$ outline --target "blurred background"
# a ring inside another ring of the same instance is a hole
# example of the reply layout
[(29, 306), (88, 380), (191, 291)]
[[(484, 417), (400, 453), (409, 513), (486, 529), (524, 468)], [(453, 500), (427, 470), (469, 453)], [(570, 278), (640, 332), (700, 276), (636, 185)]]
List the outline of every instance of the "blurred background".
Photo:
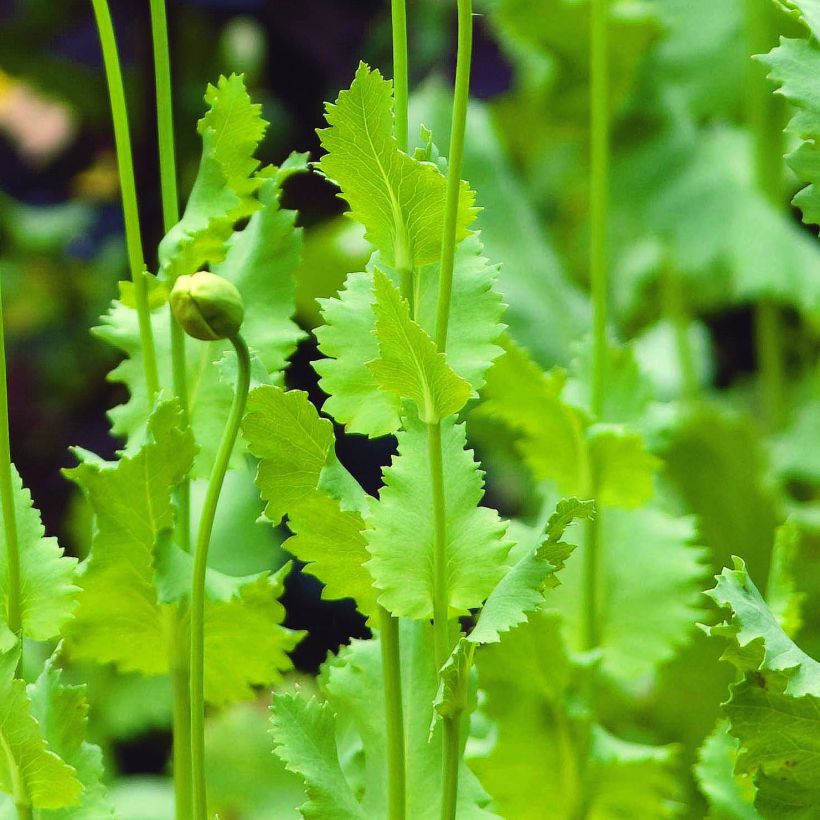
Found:
[[(805, 443), (820, 436), (816, 365), (820, 295), (820, 248), (787, 203), (797, 186), (782, 162), (786, 113), (750, 55), (766, 51), (795, 24), (781, 14), (760, 29), (750, 29), (744, 0), (619, 0), (613, 4), (612, 322), (615, 335), (632, 341), (661, 401), (698, 391), (711, 404), (664, 443), (668, 482), (685, 512), (695, 512), (717, 568), (735, 551), (746, 556), (757, 581), (765, 580), (773, 530), (786, 511), (817, 528), (819, 467)], [(43, 514), (45, 525), (73, 554), (84, 555), (90, 527), (85, 509), (58, 469), (73, 463), (67, 447), (77, 444), (110, 458), (119, 443), (108, 434), (107, 410), (124, 400), (121, 386), (105, 380), (116, 355), (89, 333), (127, 275), (109, 105), (91, 4), (85, 0), (0, 0), (0, 261), (8, 345), (13, 457)], [(478, 6), (466, 177), (478, 191), (485, 255), (499, 263), (511, 330), (545, 367), (566, 363), (591, 324), (587, 287), (587, 42), (584, 4), (567, 0), (487, 0)], [(172, 0), (169, 5), (179, 166), (183, 192), (192, 184), (200, 156), (196, 128), (206, 83), (232, 71), (243, 72), (270, 125), (261, 160), (279, 164), (292, 150), (317, 152), (324, 103), (348, 86), (360, 58), (390, 74), (390, 12), (387, 0)], [(308, 330), (319, 321), (315, 297), (334, 295), (347, 273), (361, 267), (369, 255), (359, 231), (340, 216), (343, 209), (332, 188), (316, 175), (298, 175), (290, 181), (285, 200), (307, 232), (298, 285), (299, 322)], [(145, 243), (150, 268), (161, 233), (148, 2), (111, 0), (126, 77)], [(97, 672), (91, 688), (108, 687), (95, 719), (97, 735), (121, 774), (160, 774), (167, 765), (166, 698), (159, 683), (116, 684)], [(446, 146), (454, 49), (454, 2), (410, 0), (411, 122), (429, 124), (440, 147)], [(288, 626), (311, 630), (294, 659), (302, 673), (314, 673), (327, 651), (365, 628), (350, 607), (320, 603), (318, 585), (295, 573), (287, 594)], [(527, 515), (532, 509), (532, 490), (493, 432), (475, 424), (475, 445), (489, 468), (488, 502), (508, 515)], [(376, 492), (393, 444), (340, 439), (339, 455), (369, 491)], [(322, 401), (310, 363), (318, 354), (309, 338), (296, 353), (286, 381)], [(774, 362), (765, 363), (758, 322), (762, 304), (774, 319), (779, 340)], [(711, 689), (715, 694), (690, 737), (711, 726), (724, 677), (717, 675)], [(666, 730), (673, 735), (681, 728), (667, 715)], [(237, 729), (214, 723), (213, 733)], [(240, 710), (225, 721), (247, 720)]]

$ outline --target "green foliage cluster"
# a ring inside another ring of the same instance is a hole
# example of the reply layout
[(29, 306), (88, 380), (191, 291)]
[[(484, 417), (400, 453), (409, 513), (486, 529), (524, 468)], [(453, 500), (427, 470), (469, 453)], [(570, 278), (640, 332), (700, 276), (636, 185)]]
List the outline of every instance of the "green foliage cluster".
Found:
[[(808, 225), (820, 225), (820, 4), (813, 0), (553, 0), (489, 0), (479, 6), (512, 69), (512, 88), (489, 102), (468, 101), (473, 3), (459, 0), (455, 94), (431, 78), (408, 96), (406, 4), (393, 0), (394, 77), (360, 62), (349, 87), (326, 107), (319, 160), (295, 152), (277, 167), (256, 158), (268, 126), (242, 75), (223, 76), (206, 91), (198, 171), (182, 214), (177, 212), (163, 0), (152, 0), (165, 232), (155, 273), (143, 271), (125, 106), (106, 2), (95, 0), (114, 114), (132, 271), (92, 334), (121, 357), (109, 377), (128, 391), (109, 419), (123, 447), (112, 462), (75, 448), (77, 465), (63, 472), (86, 500), (94, 525), (88, 553), (79, 563), (48, 536), (9, 455), (5, 355), (0, 356), (0, 820), (160, 819), (203, 820), (208, 817), (424, 820), (682, 818), (812, 820), (820, 811), (820, 553), (817, 332), (820, 321), (820, 251), (786, 208), (789, 195)], [(293, 566), (320, 581), (324, 599), (352, 601), (372, 634), (329, 654), (315, 679), (296, 673), (290, 656), (305, 634), (287, 627), (281, 598)], [(112, 740), (171, 725), (171, 779), (109, 781), (104, 766)], [(726, 388), (719, 384), (709, 321), (717, 312), (748, 310), (754, 316), (757, 370)], [(289, 177), (313, 172), (338, 189), (346, 219), (304, 233), (281, 200)], [(336, 453), (344, 435), (396, 442), (377, 496), (368, 494)], [(308, 334), (316, 340), (321, 407), (288, 384), (288, 362)], [(220, 295), (203, 315), (194, 280)], [(199, 331), (179, 321), (193, 298)]]

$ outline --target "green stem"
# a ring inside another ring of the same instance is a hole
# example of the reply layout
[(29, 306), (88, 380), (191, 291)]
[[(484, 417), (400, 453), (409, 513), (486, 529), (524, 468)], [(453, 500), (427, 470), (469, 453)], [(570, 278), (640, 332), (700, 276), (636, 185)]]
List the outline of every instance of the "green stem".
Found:
[[(457, 58), (448, 162), (448, 173), (436, 319), (435, 340), (439, 351), (444, 353), (446, 349), (451, 305), (459, 200), (470, 86), (473, 29), (472, 0), (457, 0), (458, 18)], [(435, 532), (434, 555), (433, 612), (436, 667), (441, 670), (450, 653), (447, 550), (446, 517), (440, 422), (428, 425), (428, 454), (430, 466)], [(460, 721), (454, 718), (444, 719), (444, 733), (442, 751), (442, 787), (441, 820), (454, 820), (456, 813), (460, 748), (459, 739)]]
[[(402, 689), (399, 621), (383, 608), (379, 607), (382, 667), (385, 691), (385, 721), (387, 736), (387, 752), (386, 759), (388, 794), (388, 820), (403, 820), (406, 816), (406, 761)], [(406, 152), (408, 148), (408, 65), (407, 29), (405, 0), (392, 0), (392, 13), (395, 135), (400, 149)], [(405, 261), (406, 251), (402, 250), (401, 254), (397, 253), (402, 294), (414, 311), (414, 287), (412, 267)]]
[(380, 630), (382, 667), (384, 684), (387, 748), (388, 820), (404, 820), (406, 812), (405, 744), (403, 718), (399, 633), (399, 621), (382, 607), (378, 608)]
[(33, 820), (33, 812), (32, 808), (28, 803), (18, 802), (16, 806), (18, 820)]
[[(782, 208), (784, 193), (784, 170), (782, 158), (785, 149), (782, 100), (774, 94), (766, 77), (766, 68), (757, 61), (749, 60), (747, 89), (747, 119), (752, 133), (755, 176), (760, 190), (775, 207)], [(776, 303), (765, 298), (758, 305), (756, 311), (756, 350), (765, 419), (770, 430), (776, 430), (784, 423), (786, 386), (780, 316)], [(778, 12), (771, 4), (757, 0), (746, 0), (746, 22), (748, 50), (753, 55), (768, 52), (776, 43), (778, 31)]]
[(456, 72), (448, 162), (448, 175), (436, 322), (436, 342), (439, 350), (444, 351), (446, 347), (452, 291), (452, 283), (455, 259), (456, 234), (469, 94), (472, 52), (473, 23), (472, 18), (472, 0), (458, 0), (458, 44)]
[(395, 135), (400, 149), (406, 152), (408, 148), (408, 99), (409, 93), (406, 9), (405, 0), (392, 0), (393, 65), (394, 69), (393, 76), (395, 108)]
[(191, 704), (191, 754), (194, 796), (193, 820), (207, 820), (207, 806), (204, 764), (204, 628), (205, 586), (209, 545), (219, 498), (246, 404), (250, 382), (250, 358), (247, 346), (242, 336), (238, 334), (230, 339), (236, 351), (238, 362), (238, 372), (236, 390), (230, 412), (211, 473), (202, 509), (195, 547), (191, 600), (191, 647), (190, 682)]
[[(609, 105), (609, 83), (608, 0), (591, 0), (590, 39), (590, 272), (593, 307), (593, 338), (592, 381), (590, 401), (593, 416), (600, 422), (603, 409), (607, 352), (608, 255), (607, 250), (609, 183), (610, 124)], [(600, 523), (597, 517), (588, 523), (583, 560), (582, 633), (585, 649), (593, 649), (600, 642), (599, 606)], [(594, 489), (597, 484), (594, 465), (589, 464), (589, 486)]]
[(187, 607), (180, 604), (171, 612), (170, 667), (170, 675), (172, 687), (173, 735), (173, 773), (175, 796), (175, 815), (180, 820), (187, 820), (192, 817), (193, 807), (191, 749), (191, 717), (190, 682), (187, 631)]
[(452, 820), (456, 817), (458, 797), (458, 775), (461, 752), (460, 735), (461, 713), (443, 719), (444, 738), (443, 743), (443, 772), (441, 820)]
[(3, 316), (2, 295), (0, 291), (0, 506), (2, 510), (7, 566), (7, 622), (9, 630), (20, 638), (20, 658), (17, 672), (18, 676), (22, 665), (23, 642), (22, 637), (22, 591), (19, 540), (16, 518), (13, 472), (10, 447), (8, 400), (7, 371)]
[(606, 334), (608, 290), (608, 257), (607, 250), (609, 187), (610, 122), (609, 111), (609, 83), (608, 0), (591, 0), (590, 48), (590, 271), (593, 308), (593, 352), (591, 409), (594, 416), (600, 416), (603, 404), (607, 343)]
[[(179, 206), (177, 182), (169, 42), (165, 0), (150, 0), (151, 19), (154, 60), (161, 192), (164, 232), (168, 232), (179, 221)], [(179, 652), (186, 644), (180, 627), (184, 616), (182, 609), (178, 606), (171, 650), (173, 656), (171, 671), (173, 697), (173, 744), (175, 811), (178, 820), (185, 820), (191, 816), (193, 798), (192, 791), (189, 663), (186, 652)], [(181, 409), (183, 426), (187, 428), (189, 421), (185, 334), (169, 309), (174, 394)], [(175, 524), (175, 536), (178, 544), (186, 552), (190, 552), (190, 479), (186, 477), (177, 489), (177, 516)]]
[(697, 370), (689, 332), (691, 323), (680, 275), (672, 260), (663, 263), (661, 283), (663, 310), (673, 329), (682, 385), (682, 397), (690, 401), (696, 399), (699, 392)]
[(441, 440), (441, 423), (427, 424), (428, 449), (433, 507), (434, 534), (433, 581), (433, 614), (436, 669), (440, 670), (448, 658), (451, 651), (448, 626), (449, 606), (447, 593), (448, 587), (446, 517)]
[(107, 0), (92, 0), (100, 38), (111, 106), (125, 226), (126, 242), (137, 310), (146, 384), (150, 395), (155, 395), (159, 390), (159, 380), (145, 274), (145, 265), (142, 245), (129, 124), (121, 68), (111, 16)]

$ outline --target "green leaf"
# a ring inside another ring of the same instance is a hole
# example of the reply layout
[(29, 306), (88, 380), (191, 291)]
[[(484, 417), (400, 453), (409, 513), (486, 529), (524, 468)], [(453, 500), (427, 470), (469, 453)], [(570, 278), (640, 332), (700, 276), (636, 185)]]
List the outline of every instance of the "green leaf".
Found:
[(412, 399), (417, 406), (420, 419), (426, 423), (433, 424), (457, 412), (466, 404), (472, 392), (469, 384), (450, 368), (444, 354), (439, 352), (434, 341), (419, 325), (410, 318), (408, 304), (385, 274), (377, 270), (375, 274), (375, 295), (376, 335), (381, 356), (368, 365), (380, 386), (385, 390), (393, 393), (400, 399)]
[[(398, 455), (384, 472), (385, 485), (365, 531), (372, 560), (367, 564), (381, 594), (378, 601), (394, 615), (413, 618), (430, 618), (433, 614), (433, 561), (435, 538), (433, 518), (430, 512), (433, 508), (427, 426), (408, 414), (405, 429), (398, 434)], [(441, 446), (443, 463), (448, 577), (447, 598), (452, 616), (480, 605), (505, 573), (504, 562), (511, 545), (506, 539), (506, 525), (492, 509), (478, 506), (483, 494), (483, 474), (474, 460), (472, 451), (466, 449), (466, 428), (450, 417), (441, 423)]]
[(629, 509), (638, 507), (649, 501), (654, 496), (654, 476), (661, 462), (647, 450), (642, 436), (619, 425), (599, 424), (592, 426), (588, 432), (589, 458), (596, 478), (595, 499), (601, 506), (615, 506)]
[[(11, 475), (20, 563), (22, 628), (24, 636), (39, 641), (49, 640), (57, 636), (74, 611), (78, 589), (75, 585), (76, 559), (65, 556), (54, 537), (46, 537), (39, 513), (33, 504), (30, 492), (24, 486), (14, 466)], [(7, 547), (4, 528), (0, 528), (0, 601), (8, 601)], [(7, 651), (13, 648), (18, 638), (7, 629), (6, 606), (0, 607), (0, 651)]]
[[(230, 371), (230, 357), (236, 358), (229, 350), (230, 343), (220, 342), (197, 343), (197, 350), (190, 344), (187, 359), (189, 406), (189, 419), (199, 450), (192, 469), (192, 478), (208, 478), (232, 403), (234, 379), (226, 379), (224, 374)], [(154, 408), (145, 384), (136, 311), (115, 301), (99, 327), (93, 329), (94, 334), (125, 354), (126, 358), (108, 374), (108, 380), (124, 384), (130, 393), (129, 401), (109, 411), (113, 433), (126, 439), (128, 452), (135, 452), (146, 441), (148, 420)], [(152, 310), (151, 318), (160, 372), (160, 380), (170, 395), (172, 382), (172, 362), (169, 317), (165, 306)], [(236, 447), (232, 457), (232, 469), (244, 466), (241, 447)], [(256, 366), (258, 362), (254, 355), (254, 381), (265, 378)]]
[(382, 436), (395, 432), (400, 426), (400, 400), (393, 394), (380, 390), (374, 374), (365, 364), (379, 357), (379, 346), (374, 332), (375, 324), (373, 278), (369, 273), (351, 273), (338, 297), (320, 300), (325, 324), (315, 330), (320, 350), (326, 357), (314, 363), (314, 368), (321, 378), (319, 385), (329, 396), (323, 408), (350, 433), (359, 433), (374, 437)]
[(501, 634), (526, 621), (529, 614), (537, 610), (543, 602), (546, 589), (559, 583), (554, 576), (557, 571), (563, 568), (565, 560), (575, 547), (561, 541), (567, 527), (577, 520), (590, 519), (594, 514), (594, 502), (575, 499), (565, 499), (560, 502), (534, 548), (528, 551), (506, 574), (489, 595), (482, 609), (476, 625), (466, 638), (471, 643), (493, 643), (501, 640)]
[[(390, 269), (377, 253), (368, 267), (372, 274), (354, 273), (349, 275), (344, 288), (337, 298), (320, 300), (325, 324), (316, 331), (321, 351), (326, 357), (313, 365), (321, 377), (320, 386), (330, 395), (324, 409), (349, 431), (378, 436), (394, 432), (400, 427), (400, 403), (394, 394), (381, 390), (368, 363), (379, 356), (378, 342), (374, 334), (376, 321), (373, 277), (377, 269), (384, 269), (398, 282), (398, 274)], [(472, 235), (459, 244), (456, 251), (446, 363), (476, 391), (483, 385), (487, 369), (502, 351), (497, 343), (504, 327), (500, 322), (505, 307), (496, 289), (497, 269), (483, 257), (479, 235)], [(424, 267), (417, 273), (418, 289), (414, 320), (432, 337), (435, 333), (439, 265), (435, 263)]]
[(554, 614), (537, 612), (524, 624), (503, 637), (502, 641), (483, 648), (477, 655), (480, 688), (487, 693), (483, 708), (494, 724), (494, 743), (478, 751), (470, 763), (494, 798), (496, 811), (509, 820), (540, 820), (546, 805), (552, 817), (569, 818), (581, 816), (603, 820), (619, 817), (655, 820), (676, 815), (678, 790), (674, 749), (626, 742), (614, 737), (596, 724), (584, 706), (590, 668), (573, 664), (562, 640), (560, 619)]
[(369, 555), (362, 532), (365, 526), (358, 503), (351, 505), (345, 495), (364, 493), (334, 457), (332, 423), (321, 417), (304, 392), (283, 390), (272, 386), (264, 386), (252, 391), (242, 428), (252, 453), (260, 459), (257, 481), (262, 498), (267, 502), (266, 516), (276, 525), (288, 514), (288, 524), (294, 535), (282, 546), (308, 565), (304, 569), (325, 584), (323, 596), (330, 599), (352, 597), (363, 612), (369, 614), (375, 610), (375, 593), (370, 575), (363, 566)]
[(14, 677), (19, 657), (19, 651), (11, 651), (0, 656), (0, 748), (4, 752), (0, 757), (0, 791), (12, 795), (17, 803), (37, 809), (59, 809), (76, 806), (80, 803), (83, 786), (78, 779), (76, 770), (50, 750), (42, 733), (42, 729), (32, 711), (32, 704), (23, 681)]
[(163, 673), (167, 668), (165, 616), (159, 605), (154, 582), (154, 551), (161, 534), (169, 532), (173, 526), (172, 490), (182, 481), (192, 464), (195, 448), (191, 434), (180, 430), (181, 416), (176, 403), (168, 402), (159, 405), (149, 423), (150, 440), (136, 455), (123, 457), (115, 463), (87, 460), (65, 473), (82, 488), (96, 516), (96, 531), (90, 556), (84, 564), (80, 580), (82, 591), (77, 612), (69, 632), (72, 651), (79, 657), (117, 665), (122, 672), (139, 671), (147, 675)]
[[(601, 663), (602, 671), (623, 685), (637, 686), (654, 672), (659, 665), (673, 656), (679, 647), (691, 639), (694, 625), (700, 612), (700, 590), (705, 571), (703, 549), (693, 546), (695, 531), (693, 519), (685, 517), (672, 517), (656, 507), (651, 506), (632, 510), (608, 509), (599, 512), (598, 526), (602, 563), (599, 571), (606, 582), (599, 605), (601, 644), (606, 647)], [(550, 594), (547, 604), (564, 615), (570, 645), (583, 647), (581, 613), (582, 561), (568, 562), (561, 576), (562, 584)]]
[(361, 612), (368, 616), (375, 612), (377, 591), (373, 586), (373, 580), (364, 565), (370, 556), (365, 535), (365, 521), (359, 512), (344, 510), (337, 499), (322, 491), (316, 491), (291, 511), (288, 524), (294, 535), (282, 545), (307, 565), (302, 570), (316, 577), (324, 584), (322, 597), (328, 599), (353, 598)]
[[(151, 439), (135, 454), (111, 463), (88, 459), (66, 473), (81, 486), (95, 512), (97, 524), (91, 554), (82, 567), (80, 606), (68, 634), (74, 656), (116, 665), (120, 671), (153, 675), (167, 673), (171, 647), (185, 634), (174, 636), (177, 617), (173, 604), (181, 597), (189, 595), (191, 557), (170, 541), (174, 520), (172, 498), (173, 490), (185, 476), (193, 458), (194, 446), (190, 433), (179, 430), (181, 418), (175, 402), (160, 403), (150, 423)], [(252, 696), (251, 686), (274, 683), (291, 664), (286, 655), (301, 636), (280, 626), (285, 612), (278, 600), (289, 564), (276, 573), (234, 579), (209, 568), (206, 587), (205, 632), (205, 698), (211, 703), (220, 704)]]
[(727, 721), (721, 719), (699, 749), (697, 762), (694, 768), (694, 773), (700, 789), (707, 798), (710, 808), (709, 820), (757, 820), (760, 816), (755, 810), (753, 804), (755, 791), (749, 775), (735, 775), (735, 768), (739, 747), (738, 740), (729, 734)]
[(199, 171), (182, 219), (164, 238), (159, 247), (160, 271), (164, 279), (172, 284), (179, 275), (194, 273), (208, 263), (214, 264), (224, 260), (229, 238), (237, 221), (252, 214), (260, 206), (255, 196), (260, 181), (254, 175), (260, 163), (253, 156), (268, 124), (261, 118), (261, 105), (251, 103), (242, 77), (234, 74), (229, 77), (220, 77), (216, 86), (209, 85), (205, 97), (209, 109), (197, 125), (203, 141), (203, 151)]
[(272, 708), (272, 732), (275, 744), (274, 750), (289, 771), (301, 776), (305, 781), (308, 801), (299, 808), (303, 817), (318, 820), (366, 820), (367, 816), (358, 802), (342, 770), (335, 742), (335, 717), (328, 703), (321, 704), (315, 699), (308, 700), (297, 695), (275, 694)]
[(816, 0), (775, 0), (786, 10), (790, 10), (802, 19), (808, 27), (815, 38), (820, 38), (820, 3)]
[(86, 686), (67, 685), (62, 682), (62, 671), (51, 657), (46, 663), (37, 681), (26, 688), (31, 702), (31, 711), (50, 750), (75, 771), (83, 789), (77, 805), (36, 814), (37, 820), (102, 820), (115, 817), (113, 807), (108, 798), (106, 788), (102, 781), (104, 773), (101, 748), (87, 741), (89, 706), (86, 697)]
[[(263, 383), (276, 380), (303, 334), (291, 319), (295, 309), (295, 274), (301, 248), (301, 230), (294, 227), (295, 213), (279, 207), (283, 181), (305, 164), (303, 155), (294, 155), (278, 169), (268, 169), (260, 174), (260, 207), (243, 230), (233, 233), (226, 245), (227, 257), (214, 270), (234, 282), (241, 294), (246, 307), (243, 335), (254, 355), (254, 381)], [(208, 478), (231, 405), (235, 380), (234, 353), (229, 342), (198, 342), (187, 339), (187, 380), (190, 420), (200, 451), (194, 467), (194, 476)], [(130, 394), (128, 402), (110, 410), (113, 433), (127, 438), (129, 449), (135, 449), (144, 441), (146, 424), (153, 407), (144, 379), (142, 352), (136, 310), (117, 300), (111, 307), (94, 333), (127, 357), (109, 374), (109, 379), (124, 384)], [(160, 372), (160, 381), (169, 395), (173, 394), (172, 349), (166, 290), (156, 286), (153, 291), (151, 319)], [(244, 465), (241, 447), (236, 447), (231, 466), (238, 468)]]
[(724, 709), (729, 719), (731, 733), (741, 742), (735, 773), (752, 775), (757, 791), (755, 806), (763, 817), (811, 818), (816, 811), (820, 794), (820, 664), (804, 653), (784, 632), (748, 575), (743, 561), (736, 557), (733, 569), (725, 569), (717, 578), (717, 585), (707, 593), (718, 605), (731, 611), (731, 620), (706, 629), (709, 634), (727, 639), (723, 657), (734, 665), (743, 677), (731, 687), (731, 696)]
[(274, 685), (282, 680), (282, 673), (290, 669), (292, 664), (288, 655), (297, 645), (305, 633), (284, 628), (285, 610), (279, 599), (284, 591), (284, 580), (291, 568), (287, 563), (279, 571), (239, 586), (237, 594), (225, 601), (213, 600), (207, 602), (205, 613), (205, 691), (208, 702), (220, 707), (235, 701), (251, 699), (255, 694), (253, 687)]
[(434, 711), (434, 717), (430, 730), (431, 737), (440, 717), (458, 719), (465, 711), (468, 705), (470, 674), (472, 668), (476, 645), (463, 637), (459, 639), (439, 674), (439, 686), (433, 703)]
[(210, 811), (221, 817), (241, 817), (245, 820), (298, 820), (301, 816), (296, 808), (306, 799), (300, 778), (285, 770), (284, 765), (271, 751), (266, 709), (258, 703), (243, 703), (210, 717), (206, 724), (205, 749), (205, 761)]
[(294, 172), (306, 169), (306, 155), (293, 155), (281, 168), (260, 175), (259, 201), (260, 207), (243, 230), (234, 233), (228, 241), (225, 260), (210, 269), (234, 283), (241, 293), (245, 307), (242, 331), (244, 337), (259, 357), (268, 373), (276, 373), (282, 370), (304, 334), (293, 320), (296, 287), (295, 272), (299, 264), (302, 244), (302, 229), (295, 227), (296, 211), (281, 209), (280, 202), (283, 181)]
[[(349, 203), (351, 216), (366, 227), (366, 237), (381, 253), (388, 264), (411, 269), (436, 261), (440, 258), (446, 194), (446, 179), (434, 164), (416, 160), (399, 150), (393, 132), (393, 107), (392, 84), (361, 62), (349, 91), (341, 92), (335, 104), (328, 104), (326, 118), (330, 127), (319, 131), (321, 142), (328, 153), (318, 162), (318, 169), (341, 188), (341, 196)], [(461, 183), (455, 240), (464, 239), (475, 217), (474, 195), (466, 184)]]
[(308, 496), (316, 489), (334, 440), (332, 423), (320, 416), (304, 391), (286, 391), (272, 386), (263, 386), (252, 391), (248, 397), (247, 410), (243, 422), (243, 431), (252, 452), (260, 461), (257, 478), (263, 500), (267, 502), (265, 514), (273, 524), (278, 524), (294, 505)]
[(585, 436), (585, 420), (578, 410), (563, 401), (561, 397), (566, 381), (563, 371), (555, 370), (545, 373), (535, 364), (524, 349), (508, 339), (504, 340), (505, 355), (495, 361), (487, 376), (487, 384), (483, 391), (485, 401), (477, 412), (501, 421), (521, 435), (516, 443), (518, 451), (536, 478), (540, 480), (553, 480), (562, 494), (583, 494), (589, 489), (580, 485), (584, 482), (583, 466), (587, 458)]

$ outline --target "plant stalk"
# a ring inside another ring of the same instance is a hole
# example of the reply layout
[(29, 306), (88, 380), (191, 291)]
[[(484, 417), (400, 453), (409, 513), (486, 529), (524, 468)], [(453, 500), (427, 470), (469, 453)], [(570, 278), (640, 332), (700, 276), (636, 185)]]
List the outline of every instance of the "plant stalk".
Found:
[(205, 587), (209, 546), (219, 498), (246, 404), (250, 382), (250, 357), (246, 343), (239, 333), (229, 339), (237, 352), (238, 372), (236, 390), (230, 412), (211, 473), (202, 509), (195, 546), (191, 599), (190, 691), (191, 709), (191, 753), (193, 786), (194, 820), (207, 820), (207, 803), (204, 767), (204, 627)]
[[(590, 40), (590, 277), (593, 307), (593, 339), (592, 380), (590, 402), (593, 416), (600, 422), (603, 408), (607, 351), (608, 256), (607, 252), (610, 148), (608, 0), (591, 0)], [(600, 641), (599, 606), (600, 522), (598, 515), (587, 523), (583, 567), (582, 632), (585, 649), (593, 649)], [(589, 464), (590, 484), (593, 489), (597, 484), (594, 465)]]
[[(169, 41), (165, 0), (150, 0), (151, 24), (154, 61), (161, 196), (164, 233), (168, 232), (179, 221), (179, 215)], [(173, 748), (175, 811), (177, 820), (185, 820), (191, 816), (193, 799), (192, 790), (189, 659), (187, 655), (184, 624), (187, 614), (180, 603), (175, 609), (173, 630), (171, 676), (173, 700)], [(169, 313), (174, 394), (181, 410), (183, 428), (187, 428), (189, 423), (185, 334), (168, 307)], [(185, 552), (190, 552), (190, 480), (187, 476), (176, 490), (177, 512), (175, 527), (175, 539)]]
[[(402, 687), (399, 620), (379, 605), (380, 641), (385, 703), (385, 722), (387, 737), (386, 769), (388, 790), (388, 820), (406, 820), (406, 758)], [(405, 0), (392, 0), (393, 72), (394, 94), (394, 126), (397, 143), (401, 151), (408, 151), (408, 56), (406, 10)], [(413, 311), (413, 270), (406, 260), (406, 251), (402, 247), (402, 253), (397, 253), (402, 293)]]
[(436, 343), (442, 353), (446, 348), (452, 291), (459, 199), (470, 85), (473, 31), (472, 12), (472, 0), (457, 0), (458, 10), (458, 33), (457, 60), (448, 162), (448, 175), (437, 309), (436, 324)]
[(405, 0), (392, 0), (393, 77), (395, 109), (394, 119), (395, 125), (395, 135), (400, 149), (406, 152), (408, 148), (408, 98), (409, 94), (407, 29)]
[(142, 244), (130, 132), (123, 80), (111, 15), (107, 0), (92, 0), (103, 56), (112, 113), (118, 169), (120, 181), (127, 250), (136, 303), (145, 377), (149, 395), (154, 396), (160, 388), (147, 288), (144, 256)]
[(384, 685), (387, 750), (386, 758), (388, 793), (388, 820), (404, 820), (406, 813), (405, 742), (402, 697), (399, 632), (399, 621), (380, 605), (378, 611), (380, 630), (381, 657)]
[(7, 576), (7, 606), (6, 617), (9, 630), (20, 638), (20, 657), (17, 668), (18, 677), (22, 666), (23, 641), (22, 634), (22, 596), (21, 563), (18, 531), (16, 517), (13, 471), (10, 447), (7, 369), (3, 317), (2, 294), (0, 291), (0, 506), (2, 510), (4, 534), (6, 549)]
[[(750, 59), (747, 87), (747, 117), (753, 140), (754, 170), (759, 190), (776, 207), (782, 209), (785, 183), (782, 157), (785, 150), (783, 127), (784, 121), (782, 100), (772, 92), (764, 65)], [(786, 407), (786, 385), (781, 320), (778, 306), (772, 299), (762, 299), (756, 307), (755, 320), (756, 357), (759, 373), (765, 422), (769, 430), (776, 430), (785, 423)], [(766, 53), (776, 44), (778, 30), (777, 11), (772, 4), (755, 0), (746, 0), (746, 26), (748, 47), (751, 55)]]
[[(457, 57), (448, 163), (448, 172), (435, 333), (436, 348), (442, 353), (446, 351), (455, 261), (457, 223), (470, 85), (473, 31), (472, 0), (457, 0), (458, 24)], [(433, 605), (436, 666), (440, 671), (451, 651), (448, 619), (449, 613), (448, 590), (446, 515), (441, 439), (441, 422), (428, 424), (428, 456), (430, 464), (435, 528)], [(458, 773), (460, 758), (460, 718), (456, 716), (443, 718), (441, 820), (455, 820), (458, 792)]]
[[(163, 226), (166, 233), (175, 225), (179, 217), (171, 82), (170, 55), (165, 0), (150, 0), (157, 111), (158, 139)], [(174, 775), (176, 815), (180, 820), (190, 815), (192, 805), (190, 754), (190, 712), (188, 670), (188, 659), (179, 657), (171, 671), (173, 694)], [(184, 427), (188, 426), (188, 403), (185, 358), (185, 335), (169, 310), (174, 390), (182, 414)], [(190, 481), (186, 478), (177, 490), (177, 516), (175, 532), (177, 542), (184, 551), (190, 551)], [(179, 640), (183, 633), (181, 628), (184, 615), (178, 606), (175, 641)]]
[(697, 398), (699, 391), (697, 369), (689, 332), (691, 324), (681, 277), (673, 262), (669, 260), (663, 264), (661, 285), (664, 312), (673, 329), (678, 360), (681, 376), (681, 396), (691, 402)]

